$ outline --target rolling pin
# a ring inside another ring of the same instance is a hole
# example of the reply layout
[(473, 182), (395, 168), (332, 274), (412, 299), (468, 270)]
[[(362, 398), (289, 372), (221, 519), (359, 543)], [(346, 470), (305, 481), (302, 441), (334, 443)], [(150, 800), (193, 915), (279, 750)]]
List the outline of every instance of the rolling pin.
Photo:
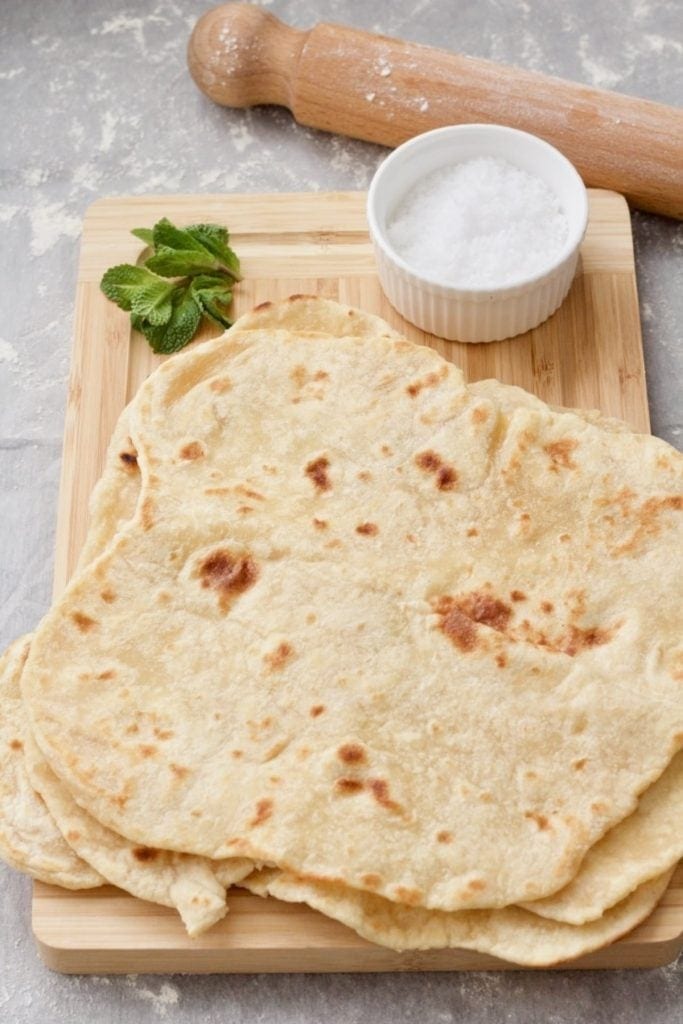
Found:
[(422, 132), (449, 124), (495, 122), (532, 132), (559, 148), (578, 169), (587, 185), (621, 191), (634, 207), (681, 219), (683, 215), (683, 110), (491, 62), (377, 35), (336, 24), (321, 23), (308, 31), (294, 30), (258, 6), (228, 3), (206, 12), (193, 29), (188, 50), (189, 69), (199, 89), (219, 104), (235, 107), (274, 104), (288, 107), (300, 124), (393, 147)]

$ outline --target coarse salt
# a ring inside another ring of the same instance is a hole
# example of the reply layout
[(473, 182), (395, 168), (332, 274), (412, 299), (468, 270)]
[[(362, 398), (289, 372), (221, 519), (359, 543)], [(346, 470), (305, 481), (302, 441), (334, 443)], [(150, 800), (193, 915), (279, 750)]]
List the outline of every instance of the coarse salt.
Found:
[(440, 168), (424, 176), (400, 200), (387, 224), (388, 239), (395, 250), (416, 273), (452, 286), (466, 288), (502, 287), (544, 271), (560, 253), (568, 236), (568, 222), (557, 196), (541, 179), (500, 158), (480, 157)]

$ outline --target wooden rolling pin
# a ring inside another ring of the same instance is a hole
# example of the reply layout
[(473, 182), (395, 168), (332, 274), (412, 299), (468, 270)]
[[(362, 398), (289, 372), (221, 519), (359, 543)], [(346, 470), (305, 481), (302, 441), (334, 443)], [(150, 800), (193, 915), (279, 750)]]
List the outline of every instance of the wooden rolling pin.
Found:
[(530, 131), (556, 146), (574, 163), (588, 185), (622, 192), (634, 207), (683, 219), (683, 110), (417, 44), (401, 41), (334, 24), (319, 24), (307, 32), (294, 30), (260, 8), (249, 4), (228, 3), (209, 11), (198, 20), (188, 46), (189, 69), (199, 88), (217, 103), (235, 107), (269, 104), (286, 105), (301, 124), (391, 146), (430, 129), (457, 123), (495, 122)]

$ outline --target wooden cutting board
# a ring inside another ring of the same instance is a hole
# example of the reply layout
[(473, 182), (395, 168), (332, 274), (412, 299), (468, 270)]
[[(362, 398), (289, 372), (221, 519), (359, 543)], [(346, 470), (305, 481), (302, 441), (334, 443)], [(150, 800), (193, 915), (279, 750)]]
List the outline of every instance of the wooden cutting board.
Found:
[[(150, 226), (163, 215), (181, 224), (202, 221), (228, 224), (245, 273), (234, 300), (236, 316), (260, 302), (299, 293), (320, 294), (379, 314), (413, 341), (431, 345), (463, 369), (469, 379), (493, 377), (522, 386), (554, 404), (598, 409), (627, 421), (635, 430), (649, 431), (649, 423), (630, 221), (625, 200), (614, 193), (591, 189), (589, 225), (577, 278), (565, 303), (549, 321), (518, 339), (486, 345), (464, 345), (438, 340), (405, 323), (381, 294), (365, 223), (363, 193), (230, 196), (167, 196), (105, 199), (94, 204), (85, 218), (78, 283), (72, 369), (66, 420), (55, 561), (55, 594), (61, 593), (74, 567), (87, 530), (87, 501), (102, 466), (106, 446), (119, 413), (159, 361), (142, 338), (131, 334), (129, 316), (110, 304), (99, 291), (99, 280), (107, 266), (137, 260), (142, 245), (128, 231), (135, 226)], [(399, 970), (505, 969), (512, 967), (490, 956), (458, 950), (398, 954), (366, 942), (346, 928), (305, 907), (265, 900), (234, 889), (228, 917), (201, 939), (189, 940), (175, 912), (131, 898), (113, 887), (78, 893), (35, 883), (32, 925), (42, 957), (54, 969), (72, 972), (394, 971)], [(683, 945), (683, 868), (679, 870), (660, 905), (647, 922), (614, 945), (570, 963), (570, 967), (645, 967), (669, 962)]]

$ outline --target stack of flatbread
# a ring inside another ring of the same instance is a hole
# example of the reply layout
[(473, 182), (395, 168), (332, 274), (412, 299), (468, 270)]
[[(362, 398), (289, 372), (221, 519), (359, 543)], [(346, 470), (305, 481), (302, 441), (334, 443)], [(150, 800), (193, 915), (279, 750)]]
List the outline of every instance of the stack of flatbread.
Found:
[(119, 421), (91, 507), (91, 529), (76, 576), (33, 635), (14, 643), (2, 660), (0, 715), (0, 853), (10, 864), (44, 881), (75, 888), (110, 882), (141, 898), (177, 908), (191, 936), (223, 917), (229, 885), (306, 903), (394, 950), (461, 946), (537, 967), (575, 957), (624, 935), (654, 909), (683, 850), (682, 468), (683, 458), (663, 442), (592, 414), (556, 410), (518, 389), (491, 380), (466, 386), (460, 371), (431, 350), (402, 340), (378, 319), (325, 300), (299, 297), (260, 307), (223, 336), (168, 360), (149, 378)]

